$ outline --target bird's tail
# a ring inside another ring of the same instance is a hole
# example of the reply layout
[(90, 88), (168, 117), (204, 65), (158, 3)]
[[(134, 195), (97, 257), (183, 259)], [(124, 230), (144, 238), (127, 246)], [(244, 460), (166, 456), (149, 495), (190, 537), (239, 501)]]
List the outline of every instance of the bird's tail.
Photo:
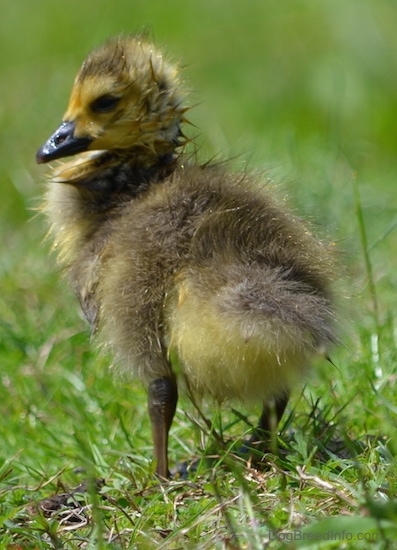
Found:
[(182, 369), (191, 387), (199, 393), (212, 394), (219, 400), (236, 397), (245, 400), (262, 400), (282, 393), (302, 377), (313, 356), (320, 351), (326, 351), (335, 338), (329, 299), (324, 292), (316, 291), (305, 284), (291, 280), (284, 274), (270, 268), (265, 273), (262, 267), (259, 273), (245, 273), (244, 277), (231, 277), (221, 285), (204, 287), (205, 277), (192, 276), (183, 278), (179, 285), (178, 296), (170, 310), (169, 321), (170, 347), (177, 355)]

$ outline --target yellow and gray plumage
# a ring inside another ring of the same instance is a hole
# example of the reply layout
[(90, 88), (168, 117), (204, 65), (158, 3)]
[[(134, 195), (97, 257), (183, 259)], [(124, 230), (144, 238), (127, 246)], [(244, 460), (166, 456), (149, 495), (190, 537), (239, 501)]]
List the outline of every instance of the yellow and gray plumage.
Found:
[(335, 338), (333, 326), (332, 263), (326, 246), (315, 238), (299, 219), (290, 213), (253, 174), (229, 172), (225, 164), (199, 166), (183, 154), (184, 137), (181, 128), (186, 110), (177, 67), (169, 63), (144, 37), (116, 37), (90, 54), (77, 75), (63, 123), (36, 155), (39, 163), (77, 154), (53, 169), (44, 205), (58, 257), (98, 338), (111, 349), (119, 363), (142, 378), (148, 390), (158, 475), (168, 476), (167, 440), (177, 401), (177, 380), (168, 357), (175, 355), (191, 392), (221, 401), (235, 398), (264, 404), (259, 428), (270, 429), (269, 406), (275, 400), (278, 416), (282, 414), (291, 387), (303, 374), (315, 354), (330, 347)]

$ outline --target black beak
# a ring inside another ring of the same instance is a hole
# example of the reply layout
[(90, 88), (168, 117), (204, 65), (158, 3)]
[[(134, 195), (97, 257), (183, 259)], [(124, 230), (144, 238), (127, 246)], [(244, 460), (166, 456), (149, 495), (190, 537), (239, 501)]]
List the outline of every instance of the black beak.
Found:
[(78, 138), (74, 137), (75, 126), (73, 122), (63, 122), (55, 132), (51, 136), (48, 140), (37, 152), (36, 159), (38, 163), (44, 163), (67, 156), (86, 151), (92, 140), (91, 138)]

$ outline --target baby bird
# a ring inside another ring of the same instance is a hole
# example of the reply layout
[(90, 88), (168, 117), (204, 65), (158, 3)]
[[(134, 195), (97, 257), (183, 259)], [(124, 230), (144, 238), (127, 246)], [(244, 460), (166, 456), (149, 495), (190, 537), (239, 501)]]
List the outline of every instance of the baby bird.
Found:
[(223, 163), (199, 165), (182, 152), (186, 141), (181, 127), (185, 120), (184, 96), (177, 67), (167, 61), (145, 36), (118, 36), (89, 54), (77, 75), (63, 122), (36, 155), (39, 164), (74, 155), (71, 161), (59, 163), (52, 171), (44, 204), (54, 248), (96, 337), (113, 352), (117, 362), (138, 376), (146, 386), (158, 477), (168, 478), (168, 436), (178, 400), (178, 382), (183, 381), (191, 396), (211, 396), (220, 403), (234, 400), (262, 403), (263, 411), (251, 442), (260, 441), (263, 432), (270, 431), (285, 409), (291, 387), (302, 377), (315, 354), (328, 349), (335, 339), (331, 257), (326, 246), (312, 235), (308, 228), (273, 197), (271, 191), (249, 172), (231, 173)]

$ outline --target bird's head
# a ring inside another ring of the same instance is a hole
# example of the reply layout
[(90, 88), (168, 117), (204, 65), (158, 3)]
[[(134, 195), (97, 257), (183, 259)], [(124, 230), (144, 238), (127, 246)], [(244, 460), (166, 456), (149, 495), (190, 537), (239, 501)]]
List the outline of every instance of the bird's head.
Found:
[(181, 103), (183, 98), (177, 68), (166, 61), (161, 54), (143, 37), (120, 36), (110, 40), (102, 46), (90, 53), (76, 77), (67, 110), (59, 127), (37, 153), (37, 162), (42, 163), (87, 151), (100, 150), (125, 152), (137, 148), (157, 157), (168, 154), (181, 144), (181, 135), (180, 126), (184, 119), (185, 108)]

